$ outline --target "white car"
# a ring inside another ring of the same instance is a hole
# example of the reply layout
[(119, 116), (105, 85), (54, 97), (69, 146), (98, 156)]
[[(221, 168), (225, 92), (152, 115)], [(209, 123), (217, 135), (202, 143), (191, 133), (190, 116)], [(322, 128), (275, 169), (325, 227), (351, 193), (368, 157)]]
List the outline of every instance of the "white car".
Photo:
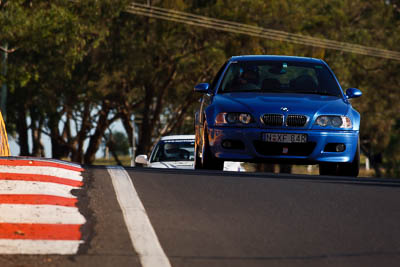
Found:
[(154, 147), (149, 160), (146, 155), (140, 155), (135, 158), (135, 162), (141, 164), (148, 167), (157, 168), (167, 168), (190, 169), (194, 169), (194, 149), (195, 135), (173, 135), (167, 136), (161, 138), (159, 142)]
[[(194, 149), (195, 135), (174, 135), (170, 136), (166, 136), (161, 138), (154, 148), (150, 156), (150, 161), (146, 155), (138, 155), (135, 160), (135, 162), (143, 165), (148, 167), (157, 168), (167, 168), (190, 169), (194, 169)], [(247, 171), (242, 167), (240, 162), (225, 162), (224, 167), (224, 171)]]

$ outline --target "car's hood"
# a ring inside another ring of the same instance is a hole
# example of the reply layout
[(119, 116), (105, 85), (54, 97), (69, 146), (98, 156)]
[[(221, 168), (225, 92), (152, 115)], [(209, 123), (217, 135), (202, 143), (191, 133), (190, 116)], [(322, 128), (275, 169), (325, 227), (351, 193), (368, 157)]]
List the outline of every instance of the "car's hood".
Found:
[(316, 115), (327, 114), (347, 114), (349, 106), (342, 98), (331, 96), (327, 96), (311, 94), (289, 94), (267, 93), (228, 93), (215, 95), (213, 103), (219, 108), (218, 112), (249, 112), (256, 116), (260, 116), (266, 113), (271, 113), (284, 114), (283, 107), (288, 109), (287, 114), (303, 114), (312, 118)]
[(187, 169), (194, 169), (194, 162), (192, 161), (170, 161), (166, 162), (153, 162), (149, 164), (149, 167), (156, 168), (168, 168)]

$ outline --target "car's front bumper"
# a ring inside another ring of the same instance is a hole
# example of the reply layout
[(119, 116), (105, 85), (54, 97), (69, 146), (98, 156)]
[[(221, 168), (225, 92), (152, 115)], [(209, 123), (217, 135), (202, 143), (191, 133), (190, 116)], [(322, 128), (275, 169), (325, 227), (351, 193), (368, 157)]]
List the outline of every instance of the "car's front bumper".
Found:
[[(358, 131), (329, 130), (302, 130), (247, 128), (221, 127), (208, 128), (209, 142), (212, 154), (216, 157), (221, 159), (233, 161), (260, 162), (283, 162), (301, 164), (313, 164), (321, 162), (352, 162), (358, 145)], [(262, 141), (262, 134), (267, 133), (290, 133), (307, 134), (308, 140), (306, 144), (289, 144), (267, 143)], [(226, 140), (235, 140), (240, 141), (245, 145), (239, 149), (224, 148), (221, 143)], [(325, 148), (327, 144), (334, 144), (336, 143), (344, 144), (346, 148), (343, 152), (326, 152)]]

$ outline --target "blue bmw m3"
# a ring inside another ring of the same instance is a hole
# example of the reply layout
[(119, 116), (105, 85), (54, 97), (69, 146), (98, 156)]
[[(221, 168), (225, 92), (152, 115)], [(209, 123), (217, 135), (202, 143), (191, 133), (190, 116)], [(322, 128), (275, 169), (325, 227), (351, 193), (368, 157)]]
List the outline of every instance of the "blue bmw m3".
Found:
[(202, 94), (200, 107), (195, 116), (195, 169), (216, 169), (222, 170), (224, 161), (259, 162), (294, 164), (319, 164), (320, 175), (330, 175), (358, 176), (359, 171), (360, 150), (359, 141), (360, 114), (352, 107), (349, 99), (361, 96), (361, 91), (355, 88), (350, 88), (344, 93), (333, 72), (323, 60), (311, 58), (280, 56), (237, 56), (229, 59), (220, 69), (211, 84), (205, 83), (198, 84), (193, 90)]

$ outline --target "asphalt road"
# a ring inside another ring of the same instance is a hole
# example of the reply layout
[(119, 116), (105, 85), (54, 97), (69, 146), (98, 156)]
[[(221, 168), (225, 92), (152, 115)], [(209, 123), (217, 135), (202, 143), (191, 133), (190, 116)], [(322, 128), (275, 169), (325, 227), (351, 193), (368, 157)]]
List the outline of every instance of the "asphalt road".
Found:
[[(357, 179), (313, 176), (234, 173), (230, 172), (188, 171), (127, 168), (128, 173), (151, 222), (160, 244), (172, 266), (230, 266), (364, 266), (400, 266), (400, 181), (361, 178)], [(0, 255), (0, 266), (142, 266), (133, 246), (109, 173), (105, 167), (87, 167), (84, 175), (86, 187), (74, 193), (78, 196), (80, 211), (85, 215), (87, 222), (82, 229), (85, 244), (81, 246), (77, 255), (71, 256), (48, 255), (42, 256)]]

